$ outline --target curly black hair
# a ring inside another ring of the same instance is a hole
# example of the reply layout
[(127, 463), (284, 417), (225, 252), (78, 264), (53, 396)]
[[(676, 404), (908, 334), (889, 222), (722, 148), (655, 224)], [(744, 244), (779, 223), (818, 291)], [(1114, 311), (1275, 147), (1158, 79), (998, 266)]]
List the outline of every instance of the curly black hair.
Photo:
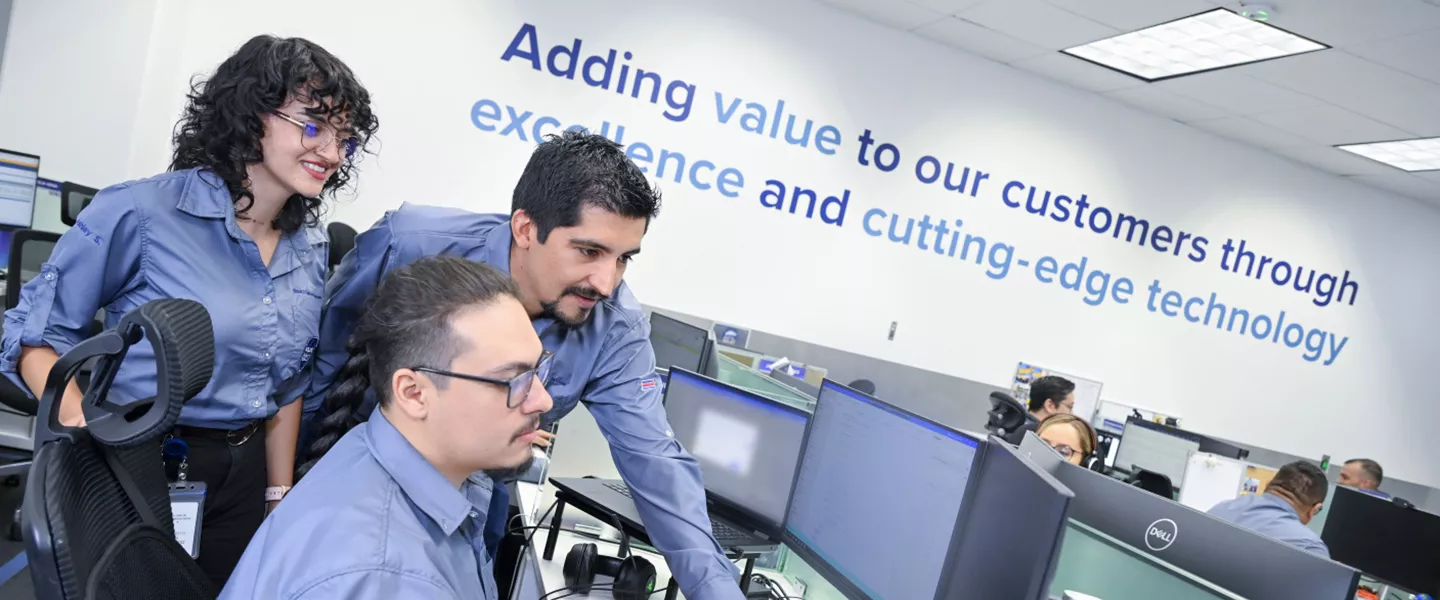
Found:
[[(323, 187), (322, 196), (345, 187), (353, 176), (353, 167), (378, 128), (378, 121), (371, 111), (369, 92), (361, 85), (349, 67), (320, 46), (305, 39), (260, 35), (249, 40), (233, 55), (222, 63), (208, 80), (194, 80), (184, 114), (176, 126), (171, 171), (204, 166), (220, 177), (229, 189), (238, 215), (246, 213), (255, 200), (247, 185), (247, 165), (263, 161), (261, 142), (264, 130), (262, 117), (282, 107), (295, 94), (306, 94), (316, 105), (305, 112), (322, 123), (343, 114), (357, 143), (356, 152), (341, 164)], [(322, 199), (296, 195), (287, 200), (272, 226), (288, 234), (319, 222)]]

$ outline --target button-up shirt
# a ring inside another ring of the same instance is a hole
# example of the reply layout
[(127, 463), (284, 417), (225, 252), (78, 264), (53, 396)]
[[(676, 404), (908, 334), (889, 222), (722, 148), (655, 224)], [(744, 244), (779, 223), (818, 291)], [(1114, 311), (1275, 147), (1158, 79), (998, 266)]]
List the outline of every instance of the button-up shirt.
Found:
[(1250, 494), (1218, 504), (1208, 511), (1209, 514), (1291, 546), (1329, 558), (1328, 547), (1317, 534), (1301, 522), (1295, 509), (1284, 499), (1274, 494)]
[[(231, 195), (220, 179), (208, 170), (188, 169), (111, 187), (101, 191), (78, 217), (76, 225), (63, 234), (37, 276), (24, 286), (17, 307), (6, 312), (0, 351), (0, 370), (22, 389), (29, 391), (16, 371), (23, 347), (49, 347), (62, 355), (89, 336), (98, 311), (103, 309), (105, 326), (114, 327), (125, 314), (155, 299), (180, 298), (198, 301), (209, 311), (214, 331), (215, 367), (209, 384), (182, 408), (181, 425), (235, 430), (253, 420), (271, 417), (280, 407), (298, 398), (308, 384), (308, 364), (316, 346), (329, 244), (321, 229), (309, 226), (282, 236), (267, 267), (255, 242), (236, 225)], [(132, 345), (114, 380), (109, 399), (123, 405), (156, 394), (155, 355), (149, 342)]]
[(498, 599), (491, 566), (480, 535), (491, 491), (487, 477), (475, 476), (456, 488), (377, 410), (368, 421), (350, 431), (326, 454), (266, 520), (254, 536), (219, 597), (226, 600), (260, 598), (277, 600), (346, 598), (351, 600), (446, 599)]
[[(661, 551), (686, 597), (697, 600), (741, 598), (736, 571), (712, 536), (699, 465), (675, 441), (664, 413), (647, 318), (626, 283), (620, 283), (609, 298), (596, 304), (587, 322), (572, 328), (545, 317), (532, 323), (545, 348), (555, 354), (548, 389), (555, 406), (542, 419), (548, 426), (584, 402), (608, 441), (617, 469), (629, 486), (652, 543)], [(426, 256), (455, 255), (482, 262), (509, 273), (512, 235), (508, 215), (484, 215), (451, 208), (406, 205), (385, 215), (375, 226), (357, 237), (355, 249), (346, 256), (330, 281), (311, 391), (307, 394), (306, 413), (318, 411), (322, 397), (346, 358), (345, 344), (366, 301), (386, 272)]]

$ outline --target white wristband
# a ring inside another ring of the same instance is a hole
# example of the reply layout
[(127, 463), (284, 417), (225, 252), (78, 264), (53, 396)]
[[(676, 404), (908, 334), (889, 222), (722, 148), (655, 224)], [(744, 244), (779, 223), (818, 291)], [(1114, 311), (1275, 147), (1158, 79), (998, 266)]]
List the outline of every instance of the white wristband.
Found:
[(269, 502), (281, 501), (291, 488), (291, 486), (273, 486), (265, 488), (265, 500)]

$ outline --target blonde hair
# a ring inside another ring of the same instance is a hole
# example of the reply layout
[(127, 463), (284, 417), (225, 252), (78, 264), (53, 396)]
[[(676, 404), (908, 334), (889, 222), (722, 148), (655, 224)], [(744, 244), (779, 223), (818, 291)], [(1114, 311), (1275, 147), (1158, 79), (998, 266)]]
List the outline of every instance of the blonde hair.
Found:
[(1085, 458), (1092, 456), (1098, 443), (1096, 434), (1092, 426), (1082, 418), (1072, 414), (1059, 413), (1050, 416), (1041, 422), (1036, 431), (1037, 436), (1049, 427), (1070, 424), (1080, 435), (1082, 448), (1079, 449)]

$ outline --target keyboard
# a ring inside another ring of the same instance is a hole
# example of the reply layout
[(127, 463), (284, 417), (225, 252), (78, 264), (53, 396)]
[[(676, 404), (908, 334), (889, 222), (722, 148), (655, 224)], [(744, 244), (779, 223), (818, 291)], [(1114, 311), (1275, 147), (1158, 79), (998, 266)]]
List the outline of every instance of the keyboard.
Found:
[[(754, 537), (752, 533), (732, 527), (722, 522), (717, 521), (712, 519), (711, 523), (712, 529), (712, 534), (718, 539), (746, 539)], [(603, 485), (613, 491), (633, 500), (630, 489), (623, 483), (606, 481)]]

